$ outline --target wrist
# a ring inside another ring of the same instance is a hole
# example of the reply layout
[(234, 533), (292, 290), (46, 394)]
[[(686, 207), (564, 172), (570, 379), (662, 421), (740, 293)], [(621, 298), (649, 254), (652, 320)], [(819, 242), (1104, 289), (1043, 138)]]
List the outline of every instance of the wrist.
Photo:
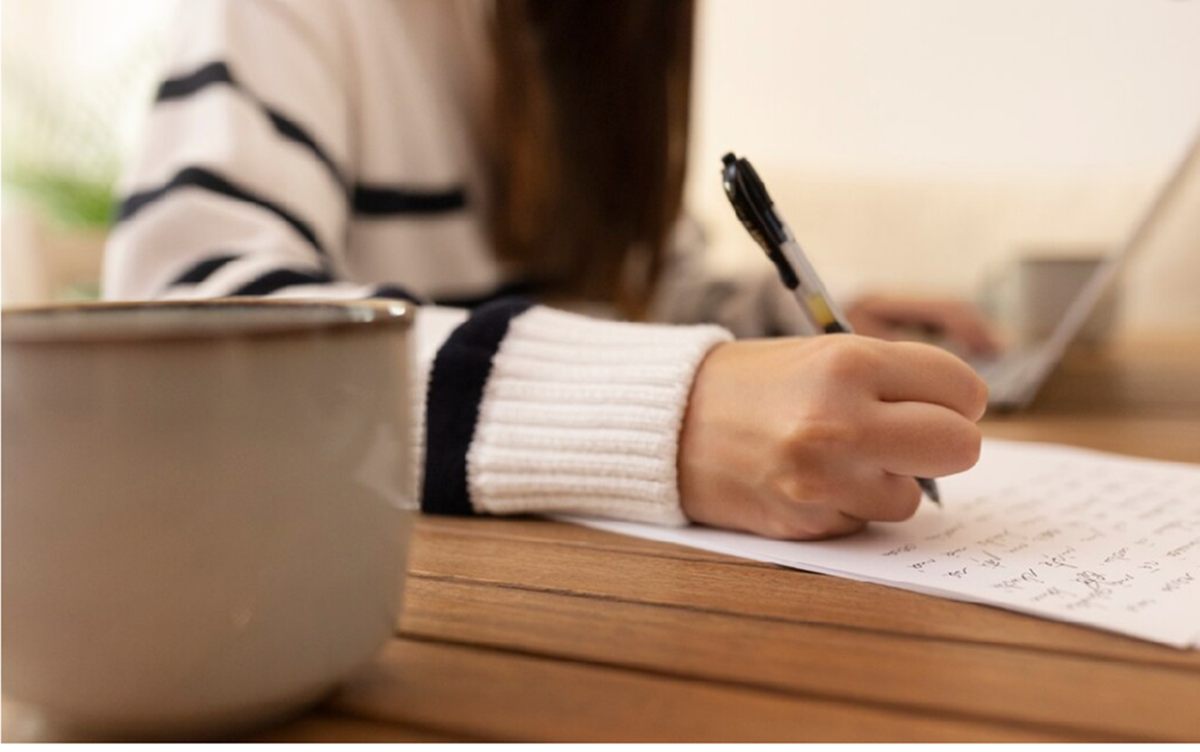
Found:
[(680, 427), (696, 369), (710, 349), (731, 338), (725, 330), (710, 326), (667, 326), (600, 321), (540, 307), (514, 320), (493, 362), (467, 464), (472, 505), (479, 512), (492, 514), (537, 513), (571, 513), (680, 526), (687, 521), (680, 509), (676, 463)]

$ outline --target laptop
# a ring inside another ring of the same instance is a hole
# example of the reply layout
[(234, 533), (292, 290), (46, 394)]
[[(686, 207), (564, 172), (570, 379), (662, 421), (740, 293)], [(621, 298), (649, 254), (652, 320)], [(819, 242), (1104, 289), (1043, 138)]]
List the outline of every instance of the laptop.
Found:
[(1046, 337), (1040, 341), (1018, 344), (992, 360), (970, 362), (988, 383), (990, 392), (989, 408), (1001, 412), (1017, 411), (1029, 405), (1115, 281), (1128, 260), (1141, 251), (1153, 234), (1153, 230), (1169, 213), (1184, 211), (1184, 203), (1178, 200), (1190, 176), (1200, 180), (1200, 132), (1198, 132), (1182, 158), (1127, 239), (1096, 267), (1089, 279), (1081, 286), (1060, 320)]

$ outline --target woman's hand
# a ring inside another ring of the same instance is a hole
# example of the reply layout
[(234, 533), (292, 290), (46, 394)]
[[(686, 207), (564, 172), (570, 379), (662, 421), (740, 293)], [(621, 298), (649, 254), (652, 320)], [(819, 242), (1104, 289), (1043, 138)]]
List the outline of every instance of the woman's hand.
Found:
[(926, 344), (885, 342), (855, 335), (832, 335), (823, 337), (741, 341), (722, 344), (712, 350), (697, 372), (681, 434), (678, 461), (681, 500), (685, 514), (694, 522), (782, 539), (814, 539), (848, 534), (863, 528), (869, 520), (898, 521), (912, 516), (922, 496), (914, 477), (935, 477), (965, 471), (977, 462), (981, 439), (975, 423), (986, 411), (987, 387), (967, 365), (949, 353)]
[(999, 350), (999, 344), (986, 320), (975, 306), (960, 300), (908, 298), (879, 295), (868, 295), (846, 306), (846, 315), (856, 333), (888, 340), (907, 339), (915, 332), (927, 335), (931, 334), (943, 339), (950, 347), (967, 356), (995, 356)]

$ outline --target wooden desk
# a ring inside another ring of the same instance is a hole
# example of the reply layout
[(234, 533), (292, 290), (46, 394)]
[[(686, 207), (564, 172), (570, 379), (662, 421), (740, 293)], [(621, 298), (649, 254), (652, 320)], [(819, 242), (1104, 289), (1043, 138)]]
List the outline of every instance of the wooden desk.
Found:
[[(1200, 740), (1200, 651), (1188, 652), (998, 610), (539, 520), (455, 520), (428, 518), (420, 522), (411, 559), (407, 602), (395, 636), (375, 663), (320, 708), (256, 736), (263, 741), (636, 740), (921, 741)], [(1200, 335), (1175, 341), (1074, 352), (1029, 413), (985, 421), (990, 436), (1056, 441), (1152, 457), (1200, 461)]]
[[(265, 739), (650, 740), (938, 740), (1200, 740), (1200, 655), (982, 606), (965, 604), (544, 521), (424, 519), (420, 524), (411, 561), (409, 594), (397, 635), (376, 664), (319, 711), (264, 734)], [(1200, 461), (1200, 336), (1074, 352), (1027, 414), (985, 420), (989, 436), (1053, 441), (1166, 459)]]

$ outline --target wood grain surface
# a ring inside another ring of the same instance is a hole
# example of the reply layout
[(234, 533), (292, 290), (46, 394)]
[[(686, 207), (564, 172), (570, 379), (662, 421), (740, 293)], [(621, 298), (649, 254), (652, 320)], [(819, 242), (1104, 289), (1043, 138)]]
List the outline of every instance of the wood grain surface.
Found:
[[(410, 557), (407, 602), (394, 639), (377, 663), (344, 689), (322, 712), (386, 728), (415, 729), (460, 740), (601, 741), (922, 741), (1200, 740), (1200, 654), (1015, 613), (541, 520), (422, 518)], [(1175, 340), (1121, 342), (1102, 349), (1074, 351), (1028, 412), (984, 419), (988, 436), (1056, 442), (1169, 460), (1200, 462), (1200, 336)], [(332, 738), (317, 726), (308, 738)]]

